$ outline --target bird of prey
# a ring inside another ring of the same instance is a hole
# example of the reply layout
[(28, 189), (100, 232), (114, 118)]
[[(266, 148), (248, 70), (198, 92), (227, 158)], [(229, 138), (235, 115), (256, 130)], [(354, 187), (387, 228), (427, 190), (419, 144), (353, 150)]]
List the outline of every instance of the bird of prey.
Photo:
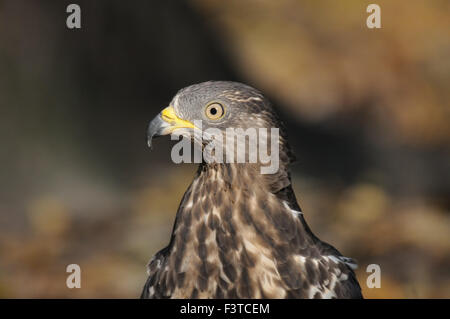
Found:
[(202, 161), (193, 181), (184, 195), (177, 212), (169, 245), (156, 253), (148, 264), (148, 277), (140, 298), (362, 298), (361, 290), (353, 270), (357, 266), (352, 259), (341, 255), (338, 250), (316, 237), (307, 225), (292, 188), (289, 167), (294, 158), (288, 143), (285, 130), (267, 98), (259, 91), (242, 83), (222, 81), (209, 81), (187, 87), (179, 91), (168, 106), (150, 122), (148, 129), (148, 141), (150, 146), (153, 137), (181, 132), (183, 136), (191, 137), (193, 144), (203, 148), (210, 143), (214, 143), (214, 139), (199, 140), (186, 133), (199, 130), (194, 121), (202, 121), (202, 130), (215, 127), (225, 134), (227, 128), (279, 128), (279, 169), (272, 174), (261, 174), (262, 162), (238, 162)]

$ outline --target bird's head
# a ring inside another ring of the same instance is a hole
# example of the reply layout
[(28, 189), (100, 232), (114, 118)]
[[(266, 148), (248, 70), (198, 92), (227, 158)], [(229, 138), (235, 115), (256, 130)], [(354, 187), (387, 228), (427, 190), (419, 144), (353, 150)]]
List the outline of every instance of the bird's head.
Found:
[[(285, 137), (285, 132), (269, 101), (257, 90), (241, 83), (220, 81), (211, 81), (189, 86), (179, 91), (174, 97), (168, 107), (161, 111), (150, 123), (148, 129), (148, 143), (151, 147), (153, 138), (158, 136), (172, 134), (185, 136), (191, 138), (197, 145), (201, 145), (203, 150), (209, 145), (209, 149), (215, 149), (216, 155), (218, 149), (222, 149), (221, 157), (225, 162), (230, 149), (225, 149), (230, 140), (230, 133), (234, 134), (232, 139), (234, 147), (231, 151), (235, 153), (240, 150), (239, 143), (247, 143), (244, 147), (246, 159), (251, 161), (251, 155), (261, 155), (259, 148), (263, 143), (268, 154), (273, 152), (272, 144), (276, 142), (278, 147), (275, 151), (285, 155), (290, 154)], [(251, 150), (251, 144), (253, 136), (252, 132), (256, 132), (257, 149)], [(238, 154), (232, 154), (235, 161), (238, 161)], [(274, 129), (278, 131), (273, 141), (273, 135)], [(267, 134), (261, 138), (262, 130)], [(270, 142), (266, 142), (271, 138)]]

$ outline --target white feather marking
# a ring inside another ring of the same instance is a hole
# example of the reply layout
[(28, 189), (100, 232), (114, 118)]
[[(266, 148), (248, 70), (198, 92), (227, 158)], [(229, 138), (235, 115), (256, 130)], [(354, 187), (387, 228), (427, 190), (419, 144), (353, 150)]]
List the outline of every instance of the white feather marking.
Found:
[(177, 109), (178, 107), (179, 94), (177, 94), (174, 99), (174, 103), (172, 104), (174, 104), (174, 108)]
[(353, 270), (358, 268), (357, 264), (350, 258), (342, 256), (338, 256), (328, 255), (330, 256), (326, 256), (336, 264), (343, 263), (345, 264)]
[(290, 210), (292, 214), (295, 217), (299, 217), (297, 216), (304, 214), (300, 211), (299, 211), (291, 209), (287, 203), (288, 202), (283, 202), (284, 205), (286, 209)]
[(299, 255), (295, 255), (294, 258), (294, 260), (298, 262), (299, 263), (304, 264), (306, 260), (307, 259), (303, 256)]

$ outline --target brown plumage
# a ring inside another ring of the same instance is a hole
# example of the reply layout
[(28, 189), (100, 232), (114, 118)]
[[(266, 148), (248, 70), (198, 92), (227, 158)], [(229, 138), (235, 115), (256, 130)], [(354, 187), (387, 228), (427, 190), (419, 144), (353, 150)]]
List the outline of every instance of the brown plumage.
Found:
[[(149, 276), (142, 293), (142, 298), (362, 298), (361, 291), (353, 270), (356, 264), (349, 258), (343, 257), (335, 248), (319, 240), (311, 231), (306, 223), (291, 186), (289, 167), (293, 157), (287, 141), (285, 131), (270, 105), (260, 92), (243, 84), (231, 82), (206, 82), (186, 88), (178, 93), (172, 102), (176, 116), (186, 122), (201, 118), (200, 113), (210, 100), (226, 104), (227, 116), (221, 123), (216, 122), (209, 124), (222, 129), (229, 127), (280, 127), (280, 168), (275, 174), (260, 174), (261, 163), (201, 163), (193, 181), (184, 195), (179, 207), (169, 245), (157, 253), (151, 260), (148, 267)], [(150, 140), (155, 135), (167, 134), (167, 124), (161, 129), (161, 119), (153, 120), (148, 131)]]

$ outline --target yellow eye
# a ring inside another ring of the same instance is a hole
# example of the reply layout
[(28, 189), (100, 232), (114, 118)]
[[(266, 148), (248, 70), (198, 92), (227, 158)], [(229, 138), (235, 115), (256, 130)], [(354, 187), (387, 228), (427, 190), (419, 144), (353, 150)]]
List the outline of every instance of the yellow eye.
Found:
[(217, 120), (223, 117), (225, 113), (225, 109), (224, 106), (217, 102), (214, 102), (210, 104), (205, 108), (205, 114), (207, 117), (208, 118), (212, 120)]

